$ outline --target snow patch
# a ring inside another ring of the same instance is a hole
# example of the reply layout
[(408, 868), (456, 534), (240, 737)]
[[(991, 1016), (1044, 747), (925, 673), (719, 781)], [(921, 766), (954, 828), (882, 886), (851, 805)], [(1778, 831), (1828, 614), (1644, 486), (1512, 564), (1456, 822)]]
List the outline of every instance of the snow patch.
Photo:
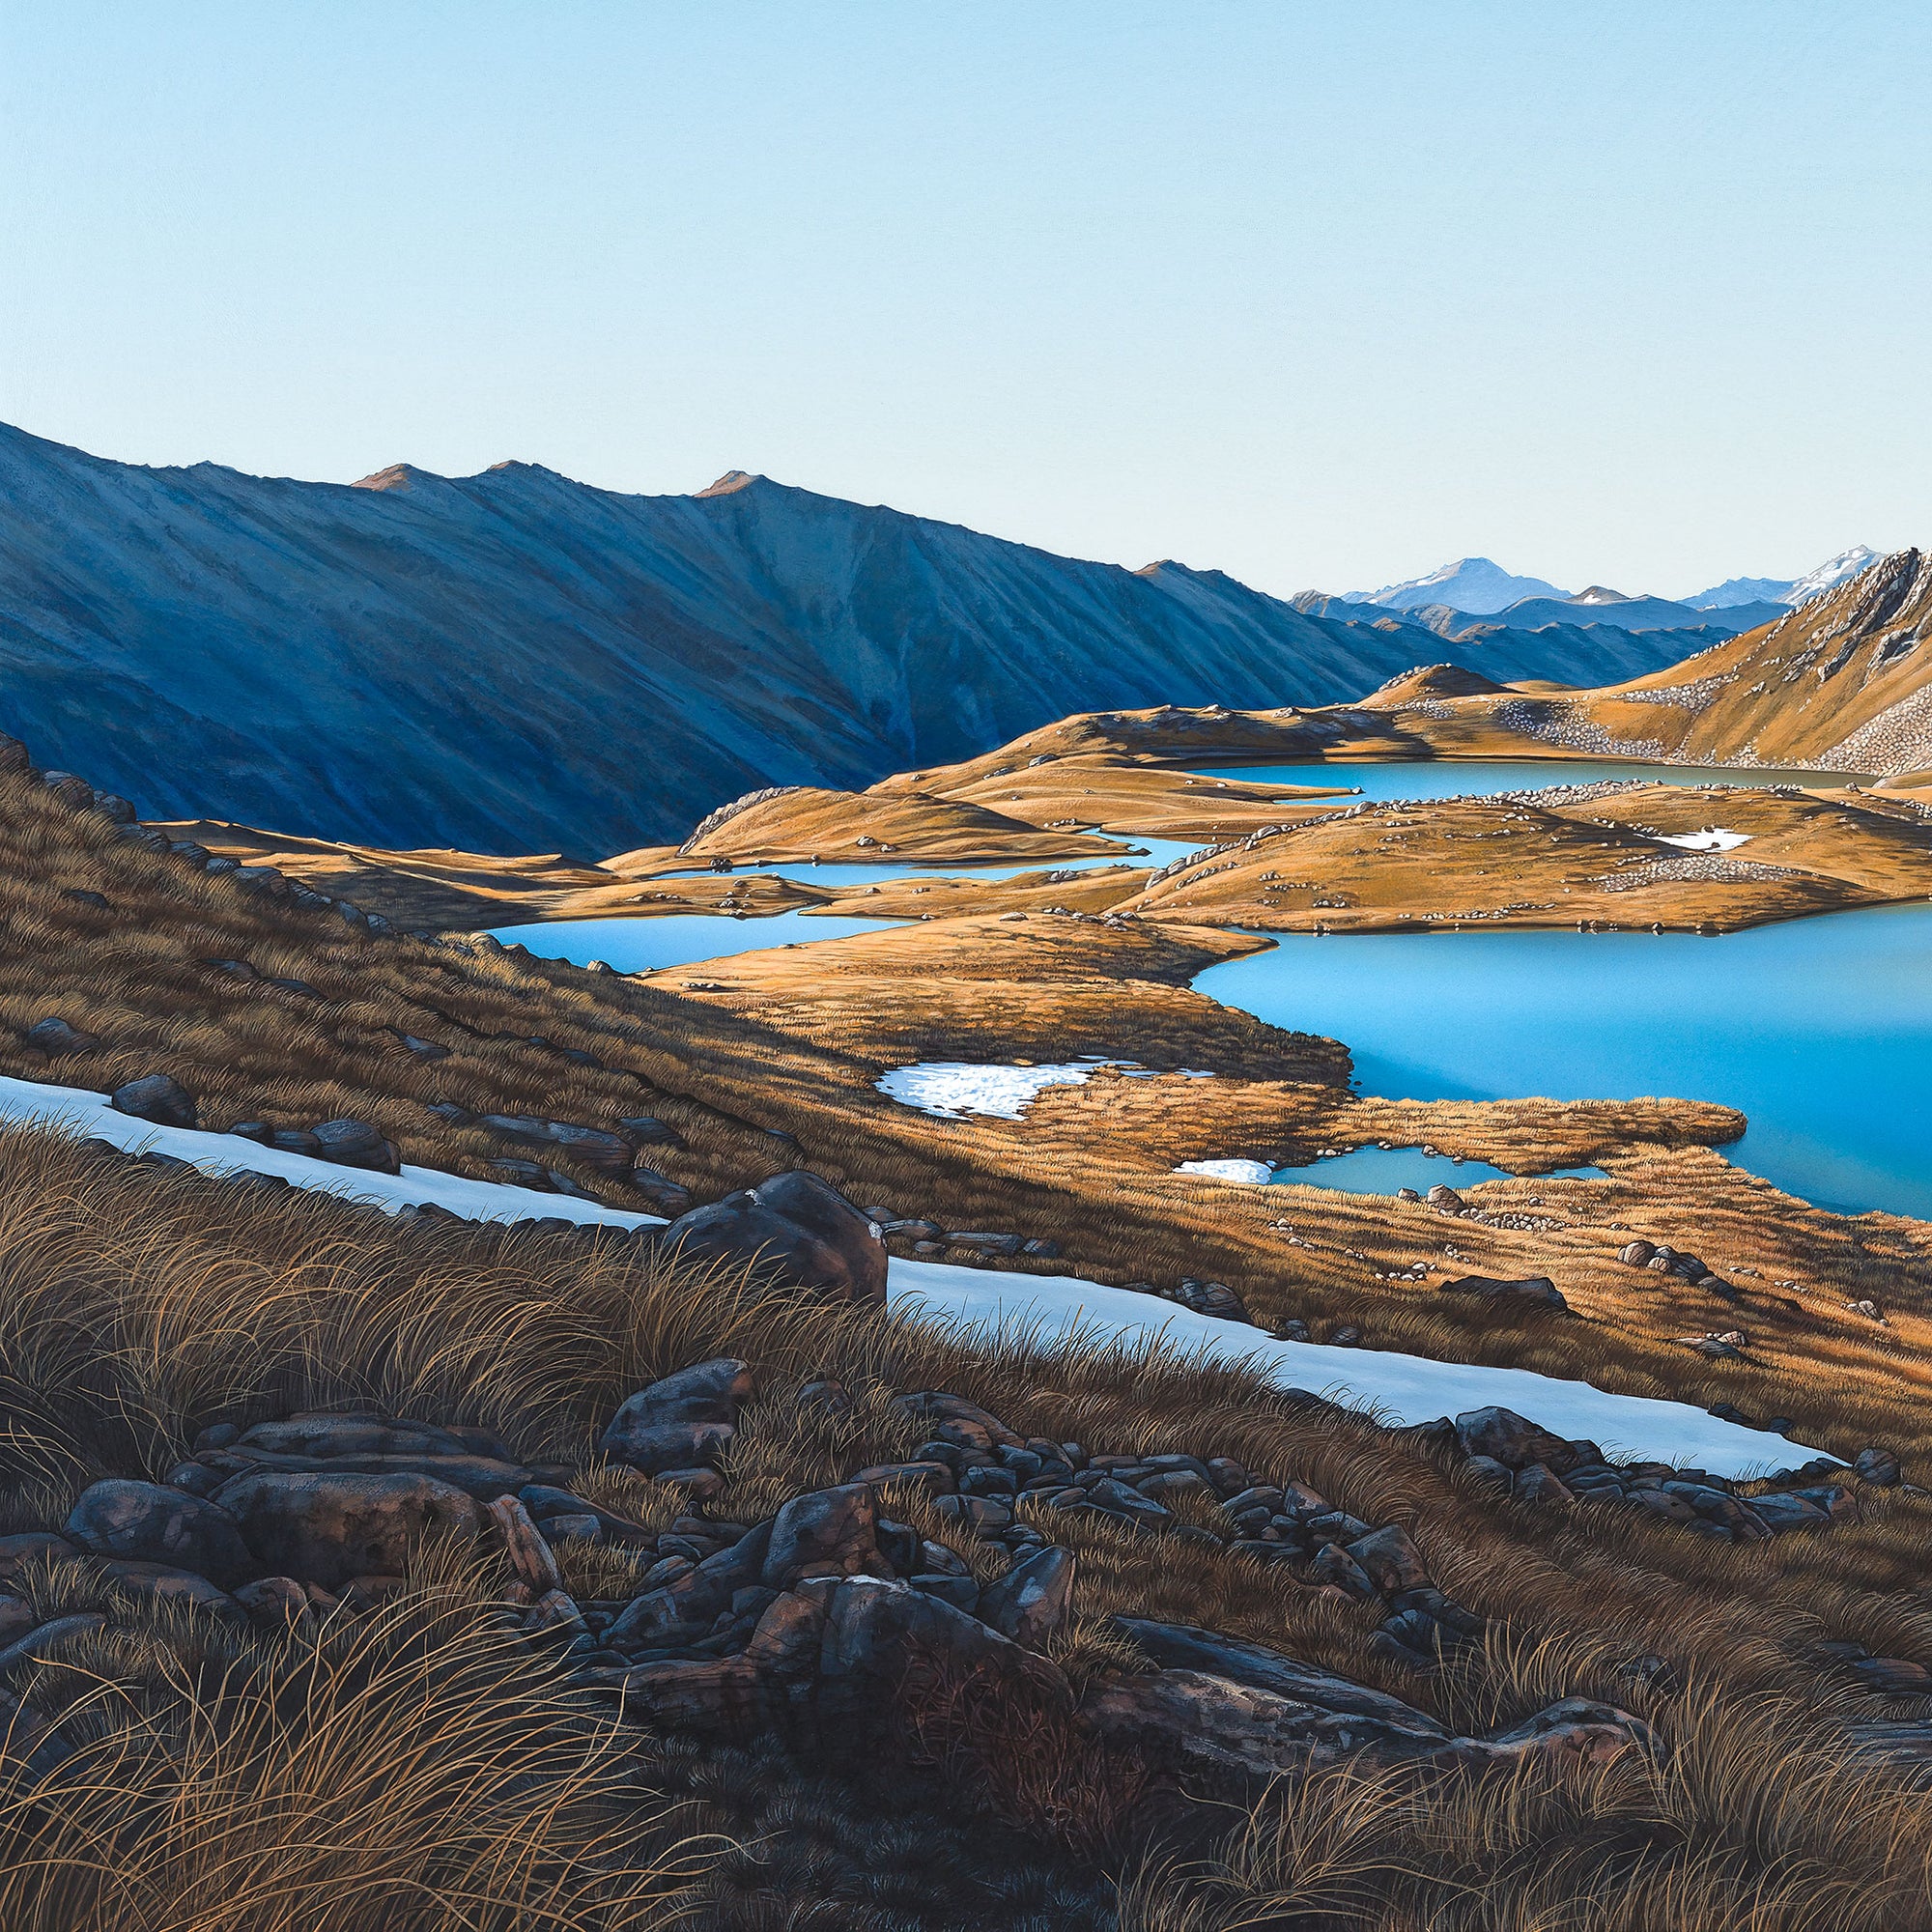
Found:
[[(1722, 1422), (1687, 1404), (1616, 1394), (1526, 1371), (1434, 1361), (1405, 1354), (1281, 1342), (1248, 1326), (1202, 1316), (1159, 1298), (1067, 1277), (1019, 1275), (894, 1257), (889, 1264), (888, 1301), (894, 1311), (948, 1324), (982, 1344), (1000, 1333), (1047, 1345), (1081, 1339), (1130, 1346), (1158, 1341), (1216, 1361), (1249, 1365), (1276, 1385), (1306, 1388), (1399, 1426), (1492, 1405), (1505, 1406), (1562, 1436), (1594, 1438), (1608, 1454), (1655, 1459), (1732, 1477), (1761, 1472), (1789, 1458), (1781, 1439)], [(397, 1177), (343, 1168), (220, 1134), (161, 1126), (116, 1113), (99, 1093), (0, 1077), (0, 1119), (108, 1141), (128, 1151), (156, 1151), (185, 1159), (210, 1176), (247, 1172), (280, 1175), (294, 1185), (395, 1211), (406, 1206), (432, 1202), (469, 1219), (511, 1221), (550, 1217), (630, 1228), (665, 1226), (662, 1217), (406, 1165)]]
[(1694, 852), (1725, 852), (1733, 850), (1749, 841), (1751, 836), (1721, 828), (1706, 827), (1694, 833), (1683, 835), (1659, 836), (1658, 842)]
[(1241, 1158), (1223, 1158), (1180, 1163), (1173, 1173), (1196, 1175), (1237, 1183), (1265, 1184), (1270, 1180), (1273, 1170), (1263, 1161)]
[[(964, 1063), (926, 1063), (894, 1069), (875, 1082), (877, 1089), (900, 1103), (938, 1118), (960, 1119), (969, 1114), (1018, 1120), (1038, 1093), (1053, 1085), (1082, 1085), (1098, 1066), (1116, 1066), (1129, 1077), (1152, 1077), (1152, 1070), (1130, 1063), (1090, 1058), (1076, 1063), (1032, 1065)], [(1186, 1077), (1208, 1078), (1213, 1075), (1201, 1069), (1177, 1069)]]
[(1732, 1478), (1765, 1472), (1819, 1452), (1716, 1418), (1689, 1404), (1604, 1392), (1584, 1382), (1548, 1378), (1529, 1371), (1443, 1362), (1400, 1353), (1283, 1342), (1253, 1328), (1198, 1314), (1158, 1298), (1074, 1279), (1006, 1274), (952, 1264), (893, 1260), (889, 1274), (889, 1305), (896, 1311), (954, 1326), (967, 1339), (983, 1343), (998, 1334), (1048, 1345), (1076, 1339), (1131, 1346), (1157, 1340), (1210, 1360), (1250, 1366), (1277, 1386), (1306, 1389), (1399, 1427), (1494, 1405), (1508, 1407), (1566, 1439), (1591, 1438), (1612, 1457), (1662, 1461)]
[(405, 1165), (398, 1177), (353, 1169), (268, 1148), (231, 1135), (159, 1125), (114, 1111), (102, 1094), (0, 1076), (0, 1119), (104, 1140), (128, 1152), (154, 1151), (183, 1159), (213, 1177), (247, 1171), (279, 1176), (296, 1186), (375, 1206), (392, 1213), (407, 1206), (432, 1203), (469, 1219), (511, 1221), (546, 1217), (627, 1227), (663, 1224), (660, 1217), (610, 1208), (598, 1203)]

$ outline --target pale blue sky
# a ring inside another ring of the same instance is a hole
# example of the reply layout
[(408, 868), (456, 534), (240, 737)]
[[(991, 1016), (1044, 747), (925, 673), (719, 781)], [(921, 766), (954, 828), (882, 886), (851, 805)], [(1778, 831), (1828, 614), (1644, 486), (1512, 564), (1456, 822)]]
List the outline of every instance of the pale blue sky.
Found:
[(109, 455), (347, 480), (398, 459), (459, 474), (513, 455), (618, 490), (694, 490), (731, 466), (1133, 566), (1168, 554), (1277, 590), (1362, 588), (1473, 551), (1562, 582), (1683, 593), (1733, 573), (1794, 574), (1844, 546), (1932, 541), (1932, 140), (1924, 101), (1932, 6), (1708, 0), (1432, 4), (728, 4), (3, 0), (0, 18), (0, 419)]

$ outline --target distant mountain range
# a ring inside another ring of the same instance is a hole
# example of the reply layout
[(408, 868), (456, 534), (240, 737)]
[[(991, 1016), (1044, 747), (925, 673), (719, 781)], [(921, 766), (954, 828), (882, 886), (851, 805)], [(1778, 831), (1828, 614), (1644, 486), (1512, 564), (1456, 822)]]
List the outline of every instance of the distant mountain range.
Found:
[[(151, 817), (205, 815), (369, 844), (599, 855), (678, 836), (714, 805), (773, 782), (852, 785), (978, 753), (1069, 713), (1162, 704), (1264, 707), (1344, 701), (1443, 651), (1437, 635), (1405, 613), (1311, 610), (1174, 561), (1136, 570), (1072, 559), (895, 511), (830, 498), (736, 472), (696, 496), (639, 497), (593, 489), (526, 463), (451, 480), (400, 465), (352, 487), (253, 477), (212, 464), (166, 469), (119, 464), (0, 427), (0, 726), (26, 738), (38, 757), (127, 793)], [(1487, 620), (1457, 654), (1491, 679), (1603, 684), (1650, 673), (1712, 641), (1711, 630), (1631, 632), (1591, 618), (1530, 631)]]
[(1464, 557), (1424, 576), (1341, 600), (1360, 611), (1380, 611), (1413, 615), (1447, 637), (1468, 636), (1474, 619), (1490, 619), (1513, 628), (1536, 630), (1548, 624), (1610, 624), (1634, 632), (1721, 625), (1723, 635), (1735, 635), (1762, 624), (1855, 577), (1880, 555), (1868, 547), (1857, 545), (1798, 579), (1736, 578), (1682, 600), (1634, 596), (1598, 584), (1572, 595), (1538, 578), (1515, 576), (1486, 557)]
[(1534, 598), (1563, 599), (1567, 594), (1543, 579), (1511, 575), (1487, 557), (1464, 557), (1421, 577), (1387, 585), (1377, 591), (1350, 593), (1348, 601), (1398, 611), (1417, 611), (1429, 607), (1441, 607), (1471, 615), (1494, 614), (1520, 600)]
[(1485, 688), (1452, 666), (1370, 699), (1388, 710), (1415, 709), (1407, 727), (1440, 753), (1493, 756), (1507, 754), (1512, 737), (1538, 750), (1774, 767), (1783, 764), (1925, 781), (1932, 777), (1932, 556), (1911, 549), (1881, 557), (1852, 578), (1785, 611), (1776, 622), (1714, 645), (1662, 671), (1599, 689), (1540, 693)]

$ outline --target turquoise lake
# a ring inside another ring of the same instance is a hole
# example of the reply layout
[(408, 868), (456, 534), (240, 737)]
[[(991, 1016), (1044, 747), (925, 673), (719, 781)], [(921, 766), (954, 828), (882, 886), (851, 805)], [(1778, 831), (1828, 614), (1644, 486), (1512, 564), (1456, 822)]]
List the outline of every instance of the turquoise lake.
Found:
[[(1351, 1193), (1394, 1193), (1406, 1186), (1424, 1194), (1439, 1183), (1458, 1189), (1487, 1180), (1507, 1178), (1507, 1171), (1476, 1159), (1456, 1160), (1446, 1155), (1425, 1153), (1419, 1147), (1383, 1149), (1367, 1147), (1303, 1165), (1274, 1169), (1271, 1182), (1312, 1185)], [(1592, 1167), (1550, 1170), (1540, 1178), (1604, 1179), (1604, 1170)]]
[[(1880, 1208), (1932, 1219), (1932, 904), (1841, 913), (1720, 937), (1506, 930), (1319, 937), (1278, 934), (1270, 952), (1208, 969), (1194, 983), (1203, 993), (1282, 1027), (1329, 1035), (1350, 1044), (1363, 1091), (1392, 1097), (1442, 1098), (1683, 1096), (1732, 1105), (1749, 1117), (1749, 1130), (1726, 1156), (1820, 1207), (1852, 1211)], [(621, 971), (647, 971), (870, 930), (897, 922), (793, 914), (737, 921), (703, 915), (499, 927), (497, 938), (582, 964), (600, 957)], [(1568, 760), (1242, 767), (1202, 774), (1294, 783), (1347, 782), (1377, 798), (1444, 797), (1623, 778), (1659, 778), (1681, 783), (1832, 783), (1832, 775)], [(904, 876), (913, 867), (781, 867), (803, 878)], [(1365, 1192), (1400, 1184), (1385, 1153)], [(1142, 839), (1163, 858), (1187, 847)], [(1328, 1162), (1323, 1183), (1339, 1183), (1341, 1162)]]
[(1932, 1218), (1932, 904), (1846, 912), (1714, 938), (1678, 934), (1505, 931), (1321, 937), (1282, 935), (1270, 952), (1210, 968), (1193, 981), (1198, 990), (1279, 1026), (1329, 1035), (1350, 1044), (1364, 1092), (1392, 1097), (1439, 1098), (1683, 1096), (1740, 1108), (1750, 1129), (1726, 1156), (1818, 1206), (1852, 1211), (1879, 1208)]
[(564, 960), (582, 966), (600, 959), (620, 973), (640, 973), (714, 960), (790, 944), (843, 938), (906, 922), (796, 913), (735, 920), (727, 915), (677, 915), (642, 918), (611, 918), (498, 927), (493, 933), (503, 945), (522, 944), (537, 956)]

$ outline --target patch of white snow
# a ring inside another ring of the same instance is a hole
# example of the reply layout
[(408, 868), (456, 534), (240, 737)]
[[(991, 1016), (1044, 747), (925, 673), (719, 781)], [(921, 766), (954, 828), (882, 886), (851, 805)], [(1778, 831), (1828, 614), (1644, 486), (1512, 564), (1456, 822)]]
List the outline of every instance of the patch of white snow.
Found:
[(1661, 836), (1657, 841), (1692, 852), (1725, 852), (1733, 850), (1749, 841), (1751, 836), (1721, 828), (1706, 827), (1692, 834)]
[(276, 1175), (297, 1186), (372, 1205), (391, 1213), (406, 1206), (433, 1203), (468, 1219), (509, 1221), (550, 1217), (628, 1227), (663, 1224), (661, 1217), (611, 1208), (597, 1203), (406, 1165), (397, 1177), (349, 1168), (268, 1148), (231, 1135), (159, 1125), (114, 1111), (102, 1094), (0, 1076), (0, 1119), (104, 1140), (129, 1152), (154, 1151), (186, 1160), (213, 1177), (243, 1171)]
[(1271, 1179), (1273, 1170), (1264, 1162), (1242, 1158), (1222, 1158), (1179, 1163), (1173, 1173), (1198, 1175), (1226, 1181), (1265, 1185)]
[(1065, 1277), (1031, 1276), (895, 1259), (889, 1268), (889, 1305), (896, 1311), (943, 1322), (982, 1343), (998, 1333), (1044, 1346), (1079, 1338), (1129, 1346), (1164, 1341), (1178, 1351), (1253, 1367), (1276, 1385), (1305, 1388), (1399, 1427), (1494, 1405), (1506, 1406), (1567, 1439), (1592, 1438), (1610, 1456), (1657, 1460), (1730, 1477), (1765, 1472), (1803, 1459), (1786, 1439), (1719, 1420), (1690, 1404), (1616, 1394), (1522, 1370), (1436, 1361), (1397, 1352), (1277, 1341), (1260, 1330), (1195, 1313), (1155, 1297)]
[[(896, 1101), (938, 1118), (960, 1119), (969, 1114), (1017, 1120), (1039, 1092), (1050, 1086), (1084, 1084), (1095, 1067), (1119, 1065), (1127, 1077), (1154, 1077), (1152, 1069), (1091, 1057), (1076, 1063), (1032, 1065), (963, 1063), (926, 1063), (894, 1069), (877, 1080), (876, 1087)], [(1211, 1073), (1182, 1067), (1180, 1073), (1197, 1078), (1212, 1077)]]
[[(1611, 1455), (1650, 1458), (1731, 1477), (1764, 1471), (1789, 1459), (1780, 1439), (1719, 1420), (1687, 1404), (1621, 1395), (1526, 1371), (1434, 1361), (1402, 1353), (1280, 1342), (1251, 1327), (1199, 1315), (1162, 1299), (1068, 1277), (1033, 1276), (895, 1258), (889, 1263), (888, 1303), (895, 1311), (946, 1323), (983, 1343), (998, 1333), (1046, 1346), (1082, 1337), (1129, 1346), (1152, 1343), (1253, 1367), (1278, 1385), (1307, 1388), (1398, 1426), (1495, 1404), (1510, 1407), (1566, 1438), (1590, 1437)], [(553, 1217), (631, 1228), (665, 1225), (658, 1216), (406, 1165), (398, 1177), (348, 1169), (221, 1134), (156, 1125), (113, 1111), (102, 1094), (0, 1076), (0, 1120), (105, 1140), (128, 1151), (157, 1151), (188, 1161), (211, 1176), (248, 1171), (281, 1176), (294, 1185), (394, 1210), (430, 1201), (468, 1219), (511, 1221)]]

